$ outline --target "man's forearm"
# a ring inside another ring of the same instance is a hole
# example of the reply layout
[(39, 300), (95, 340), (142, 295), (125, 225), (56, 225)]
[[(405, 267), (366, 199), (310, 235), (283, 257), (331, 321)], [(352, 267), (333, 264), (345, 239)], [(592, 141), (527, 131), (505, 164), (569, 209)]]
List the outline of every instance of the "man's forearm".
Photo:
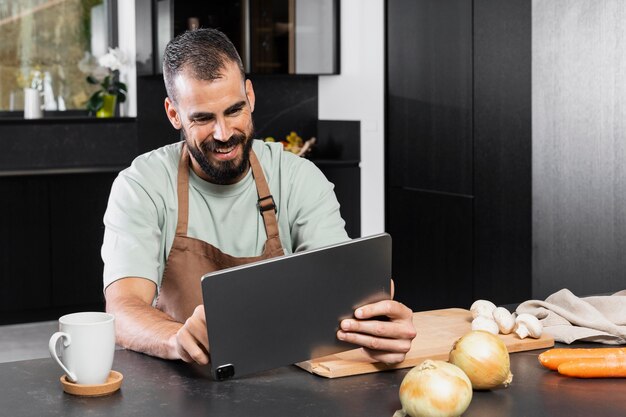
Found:
[(124, 297), (107, 302), (107, 312), (115, 315), (116, 343), (125, 348), (144, 353), (149, 355), (167, 359), (179, 359), (180, 357), (176, 350), (175, 337), (182, 324), (175, 321), (168, 315), (136, 298)]

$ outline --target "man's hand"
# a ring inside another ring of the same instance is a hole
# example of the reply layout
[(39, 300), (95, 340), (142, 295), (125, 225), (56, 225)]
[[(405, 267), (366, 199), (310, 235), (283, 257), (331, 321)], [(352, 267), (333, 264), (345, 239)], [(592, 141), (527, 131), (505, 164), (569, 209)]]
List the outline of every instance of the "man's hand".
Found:
[(191, 317), (183, 324), (177, 322), (170, 316), (152, 306), (152, 301), (156, 292), (156, 284), (149, 280), (137, 277), (128, 277), (114, 282), (106, 288), (106, 311), (115, 315), (116, 337), (116, 343), (125, 348), (155, 356), (167, 359), (181, 359), (187, 362), (196, 362), (200, 364), (206, 364), (209, 360), (208, 352), (209, 348), (204, 307), (200, 305), (194, 311)]
[(195, 362), (201, 365), (206, 365), (209, 361), (209, 345), (206, 324), (205, 310), (203, 305), (199, 305), (194, 310), (192, 316), (188, 318), (184, 324), (173, 337), (177, 352), (181, 359), (186, 362)]
[[(364, 347), (365, 352), (374, 360), (389, 364), (398, 363), (404, 360), (406, 354), (410, 349), (412, 341), (417, 334), (412, 321), (413, 312), (409, 308), (394, 300), (384, 300), (379, 302), (359, 307), (355, 312), (355, 319), (346, 319), (341, 322), (340, 329), (337, 333), (338, 339)], [(387, 316), (390, 321), (371, 320), (378, 316)]]

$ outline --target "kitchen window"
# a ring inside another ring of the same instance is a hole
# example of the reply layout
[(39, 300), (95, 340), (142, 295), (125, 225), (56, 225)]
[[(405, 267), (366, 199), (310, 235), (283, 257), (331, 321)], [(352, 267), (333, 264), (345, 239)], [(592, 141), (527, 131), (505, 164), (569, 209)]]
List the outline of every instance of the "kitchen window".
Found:
[(84, 110), (88, 99), (95, 87), (86, 82), (86, 70), (97, 61), (95, 57), (103, 55), (108, 51), (108, 47), (116, 45), (115, 14), (116, 0), (0, 0), (0, 112), (18, 112), (24, 110), (24, 88), (38, 88), (41, 93), (45, 111)]

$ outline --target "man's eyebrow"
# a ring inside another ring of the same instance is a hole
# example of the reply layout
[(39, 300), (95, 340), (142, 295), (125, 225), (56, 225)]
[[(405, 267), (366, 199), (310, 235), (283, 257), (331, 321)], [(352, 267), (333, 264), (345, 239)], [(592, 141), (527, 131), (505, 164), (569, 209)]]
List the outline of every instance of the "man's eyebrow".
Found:
[[(198, 111), (200, 112), (194, 112), (189, 114), (188, 118), (191, 120), (205, 119), (211, 119), (215, 118), (215, 113)], [(227, 115), (234, 112), (238, 111), (246, 105), (246, 100), (241, 101), (236, 103), (227, 108), (223, 113)]]
[(203, 112), (199, 111), (201, 112), (194, 112), (189, 114), (188, 116), (189, 120), (207, 119), (211, 119), (215, 117), (214, 113), (207, 112)]
[(246, 105), (246, 101), (243, 100), (227, 108), (224, 113), (227, 114), (237, 111), (244, 107)]

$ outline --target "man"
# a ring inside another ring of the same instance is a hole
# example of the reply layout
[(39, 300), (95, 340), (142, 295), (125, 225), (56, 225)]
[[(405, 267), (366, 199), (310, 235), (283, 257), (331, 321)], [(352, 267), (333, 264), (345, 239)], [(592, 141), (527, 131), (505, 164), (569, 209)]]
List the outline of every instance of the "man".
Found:
[[(116, 315), (117, 343), (124, 347), (159, 357), (208, 364), (210, 351), (198, 277), (207, 272), (284, 254), (348, 240), (331, 184), (311, 162), (282, 150), (282, 145), (253, 140), (252, 115), (255, 97), (251, 81), (246, 79), (240, 57), (225, 35), (211, 28), (183, 33), (166, 46), (163, 71), (168, 96), (165, 100), (165, 111), (172, 125), (181, 132), (184, 140), (138, 157), (127, 170), (122, 171), (114, 183), (104, 219), (105, 233), (102, 250), (107, 311)], [(364, 347), (371, 357), (386, 363), (395, 363), (403, 360), (415, 335), (411, 310), (398, 302), (387, 300), (358, 308), (353, 319), (342, 320), (337, 335), (339, 339)], [(389, 321), (370, 320), (385, 315)]]

